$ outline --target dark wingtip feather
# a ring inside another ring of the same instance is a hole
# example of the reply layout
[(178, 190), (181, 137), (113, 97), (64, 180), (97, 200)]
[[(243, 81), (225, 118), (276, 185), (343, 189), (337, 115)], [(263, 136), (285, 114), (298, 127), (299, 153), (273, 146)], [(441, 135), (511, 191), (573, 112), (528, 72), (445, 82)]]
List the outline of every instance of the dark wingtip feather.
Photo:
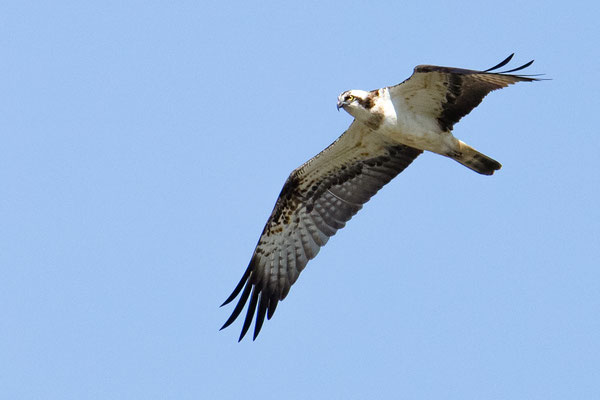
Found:
[(268, 307), (267, 319), (270, 320), (272, 317), (274, 313), (277, 306), (278, 302), (279, 299), (274, 295), (270, 299)]
[(228, 298), (222, 303), (220, 307), (222, 307), (227, 304), (228, 304), (234, 299), (235, 299), (242, 289), (248, 278), (250, 274), (251, 270), (251, 265), (249, 265), (241, 279), (236, 287)]
[(247, 332), (251, 324), (251, 322), (255, 312), (259, 294), (260, 290), (255, 285), (252, 291), (252, 295), (243, 326), (238, 342), (241, 341)]
[(537, 74), (520, 74), (517, 76), (522, 77), (535, 77), (547, 75), (544, 73), (539, 73)]
[(498, 64), (482, 72), (489, 72), (502, 67), (508, 63), (513, 58), (514, 54), (513, 52), (512, 54), (508, 56), (508, 57)]
[(248, 281), (242, 294), (235, 308), (229, 318), (220, 329), (221, 330), (229, 326), (238, 316), (241, 312), (248, 299), (252, 285), (249, 280)]
[(258, 310), (255, 323), (255, 327), (253, 336), (253, 340), (255, 340), (259, 333), (261, 329), (264, 322), (266, 312), (268, 307), (269, 299), (262, 291), (260, 298), (258, 306)]
[(518, 71), (526, 68), (532, 64), (533, 64), (534, 60), (532, 60), (521, 66), (510, 70), (498, 72), (501, 73), (509, 73)]

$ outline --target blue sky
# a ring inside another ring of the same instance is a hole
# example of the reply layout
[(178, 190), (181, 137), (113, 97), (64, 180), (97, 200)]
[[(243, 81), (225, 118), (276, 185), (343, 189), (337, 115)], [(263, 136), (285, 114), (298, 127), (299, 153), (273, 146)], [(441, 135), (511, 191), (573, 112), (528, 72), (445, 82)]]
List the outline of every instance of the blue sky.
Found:
[[(0, 393), (10, 399), (237, 399), (241, 398), (586, 399), (600, 395), (600, 322), (598, 122), (599, 64), (597, 2), (513, 2), (297, 2), (293, 4), (237, 2), (47, 2), (9, 1), (0, 5), (0, 183), (0, 281)], [(493, 177), (481, 176), (448, 159), (425, 153), (375, 197), (313, 259), (256, 341), (237, 342), (241, 323), (219, 332), (233, 307), (218, 308), (244, 272), (264, 223), (289, 172), (331, 143), (351, 123), (351, 116), (334, 111), (338, 93), (351, 88), (372, 89), (402, 82), (418, 63), (487, 69), (514, 51), (516, 65), (535, 58), (531, 73), (546, 73), (550, 81), (517, 85), (492, 94), (455, 128), (455, 135), (504, 165)]]

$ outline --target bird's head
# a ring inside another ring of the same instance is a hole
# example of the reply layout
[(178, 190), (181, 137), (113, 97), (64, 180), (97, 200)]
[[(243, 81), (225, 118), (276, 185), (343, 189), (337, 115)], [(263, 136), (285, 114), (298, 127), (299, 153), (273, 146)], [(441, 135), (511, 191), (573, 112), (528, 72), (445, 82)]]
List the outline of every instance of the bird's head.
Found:
[(374, 104), (374, 99), (371, 92), (360, 90), (349, 90), (342, 93), (338, 96), (337, 109), (343, 108), (347, 112), (356, 118), (362, 119), (369, 116), (371, 112), (370, 111)]

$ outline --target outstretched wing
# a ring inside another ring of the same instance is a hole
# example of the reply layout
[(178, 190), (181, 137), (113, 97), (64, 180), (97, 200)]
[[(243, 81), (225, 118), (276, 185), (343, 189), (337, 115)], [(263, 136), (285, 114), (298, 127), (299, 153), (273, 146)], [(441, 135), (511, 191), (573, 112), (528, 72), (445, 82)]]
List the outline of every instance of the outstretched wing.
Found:
[(526, 75), (512, 75), (507, 73), (519, 71), (531, 65), (533, 60), (519, 67), (509, 70), (495, 73), (491, 72), (504, 66), (511, 60), (514, 54), (511, 55), (495, 66), (484, 71), (480, 71), (438, 66), (422, 65), (415, 67), (414, 72), (407, 80), (395, 86), (389, 88), (392, 101), (404, 107), (407, 111), (434, 118), (442, 131), (451, 131), (455, 123), (481, 103), (484, 97), (490, 92), (520, 81), (529, 82), (539, 80)]
[(241, 297), (231, 315), (221, 329), (230, 325), (238, 316), (249, 299), (249, 304), (239, 341), (244, 337), (256, 312), (254, 340), (258, 334), (266, 317), (271, 318), (279, 301), (284, 299), (306, 265), (338, 230), (344, 227), (346, 222), (351, 219), (376, 192), (409, 165), (423, 151), (392, 143), (363, 124), (355, 121), (343, 135), (327, 148), (291, 173), (284, 185), (271, 215), (266, 224), (247, 269), (236, 288), (223, 305), (228, 304), (241, 293)]

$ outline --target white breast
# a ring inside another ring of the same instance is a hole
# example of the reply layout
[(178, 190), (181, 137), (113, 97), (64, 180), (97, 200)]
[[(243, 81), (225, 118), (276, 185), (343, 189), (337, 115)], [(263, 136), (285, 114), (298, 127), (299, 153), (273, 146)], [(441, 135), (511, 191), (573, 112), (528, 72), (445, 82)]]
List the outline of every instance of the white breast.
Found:
[(451, 133), (442, 131), (439, 126), (436, 119), (431, 116), (420, 113), (415, 113), (408, 105), (404, 98), (391, 98), (388, 87), (381, 91), (381, 95), (377, 105), (378, 110), (383, 113), (384, 119), (378, 131), (397, 142), (423, 150), (426, 150), (442, 154), (446, 154), (453, 145), (454, 139)]

